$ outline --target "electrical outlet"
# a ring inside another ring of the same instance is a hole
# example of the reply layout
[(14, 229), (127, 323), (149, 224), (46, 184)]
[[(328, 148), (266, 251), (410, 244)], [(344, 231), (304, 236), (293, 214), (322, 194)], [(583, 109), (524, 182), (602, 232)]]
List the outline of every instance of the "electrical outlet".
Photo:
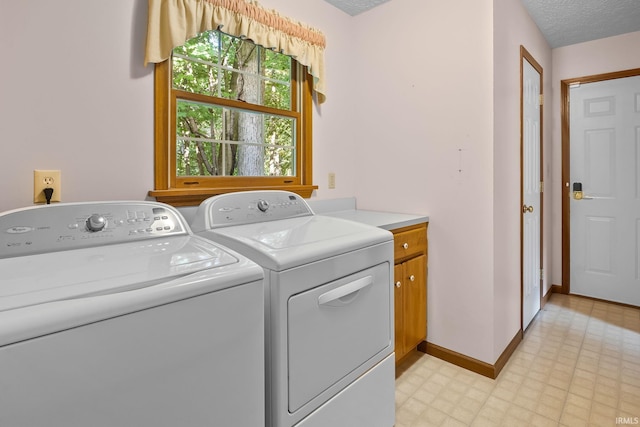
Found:
[(328, 188), (331, 189), (335, 189), (336, 185), (336, 180), (335, 173), (331, 172), (330, 172), (328, 176)]
[(46, 203), (46, 198), (43, 190), (46, 188), (53, 188), (53, 193), (51, 198), (51, 202), (61, 202), (61, 174), (60, 170), (34, 170), (34, 203)]

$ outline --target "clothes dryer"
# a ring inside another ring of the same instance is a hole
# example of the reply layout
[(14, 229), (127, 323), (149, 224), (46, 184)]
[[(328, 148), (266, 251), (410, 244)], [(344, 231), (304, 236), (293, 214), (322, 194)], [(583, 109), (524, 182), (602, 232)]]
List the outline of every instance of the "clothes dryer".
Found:
[(392, 427), (395, 420), (395, 368), (393, 348), (393, 238), (390, 232), (374, 227), (346, 220), (315, 215), (306, 202), (296, 194), (282, 191), (256, 191), (234, 193), (213, 197), (200, 204), (191, 225), (197, 234), (236, 250), (262, 266), (265, 272), (266, 354), (267, 381), (266, 426), (271, 427)]

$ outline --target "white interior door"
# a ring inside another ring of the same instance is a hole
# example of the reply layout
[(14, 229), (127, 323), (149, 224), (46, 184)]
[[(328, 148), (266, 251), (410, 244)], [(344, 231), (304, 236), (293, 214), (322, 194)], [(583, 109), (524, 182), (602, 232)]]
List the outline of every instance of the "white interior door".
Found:
[[(640, 175), (637, 170), (640, 159), (640, 75), (573, 86), (570, 90), (570, 173), (572, 199), (570, 203), (570, 288), (571, 293), (640, 306)], [(579, 189), (581, 184), (583, 199), (575, 200), (573, 189)]]
[(523, 199), (522, 214), (522, 258), (522, 307), (523, 331), (540, 309), (541, 291), (540, 247), (541, 225), (541, 199), (540, 158), (541, 124), (540, 115), (541, 75), (527, 59), (523, 57), (522, 92), (522, 139), (523, 143), (522, 150), (522, 195)]

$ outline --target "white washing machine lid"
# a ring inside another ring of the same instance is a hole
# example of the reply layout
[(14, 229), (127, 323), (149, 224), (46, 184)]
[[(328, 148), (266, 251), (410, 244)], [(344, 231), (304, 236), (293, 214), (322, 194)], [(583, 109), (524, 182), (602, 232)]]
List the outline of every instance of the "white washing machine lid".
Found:
[[(0, 345), (6, 344), (159, 305), (263, 279), (263, 269), (245, 257), (192, 234), (179, 213), (173, 207), (153, 202), (97, 202), (89, 203), (63, 204), (21, 209), (0, 214)], [(90, 229), (90, 220), (95, 220), (96, 230)]]
[(247, 259), (196, 236), (182, 236), (146, 242), (148, 244), (132, 243), (11, 258), (0, 260), (0, 346), (172, 302), (261, 280), (263, 276), (262, 268)]
[(238, 263), (238, 258), (212, 244), (194, 236), (179, 236), (140, 242), (111, 245), (9, 258), (0, 260), (0, 312), (53, 301), (119, 292), (150, 286), (201, 271)]
[(220, 243), (243, 254), (263, 267), (276, 271), (282, 271), (294, 267), (392, 240), (392, 234), (388, 231), (356, 222), (336, 218), (314, 215), (218, 228), (199, 233), (199, 235)]

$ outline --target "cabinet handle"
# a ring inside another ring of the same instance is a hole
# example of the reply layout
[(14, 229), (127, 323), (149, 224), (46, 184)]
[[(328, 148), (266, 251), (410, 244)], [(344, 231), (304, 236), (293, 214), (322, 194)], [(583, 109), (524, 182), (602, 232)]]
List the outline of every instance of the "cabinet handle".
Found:
[(401, 283), (402, 282), (398, 281), (395, 283), (395, 287), (397, 288), (400, 288), (401, 287)]
[(404, 243), (402, 246), (405, 250), (409, 248), (409, 244), (408, 243)]
[(411, 282), (415, 281), (415, 276), (413, 275), (411, 275), (409, 279), (410, 279)]

